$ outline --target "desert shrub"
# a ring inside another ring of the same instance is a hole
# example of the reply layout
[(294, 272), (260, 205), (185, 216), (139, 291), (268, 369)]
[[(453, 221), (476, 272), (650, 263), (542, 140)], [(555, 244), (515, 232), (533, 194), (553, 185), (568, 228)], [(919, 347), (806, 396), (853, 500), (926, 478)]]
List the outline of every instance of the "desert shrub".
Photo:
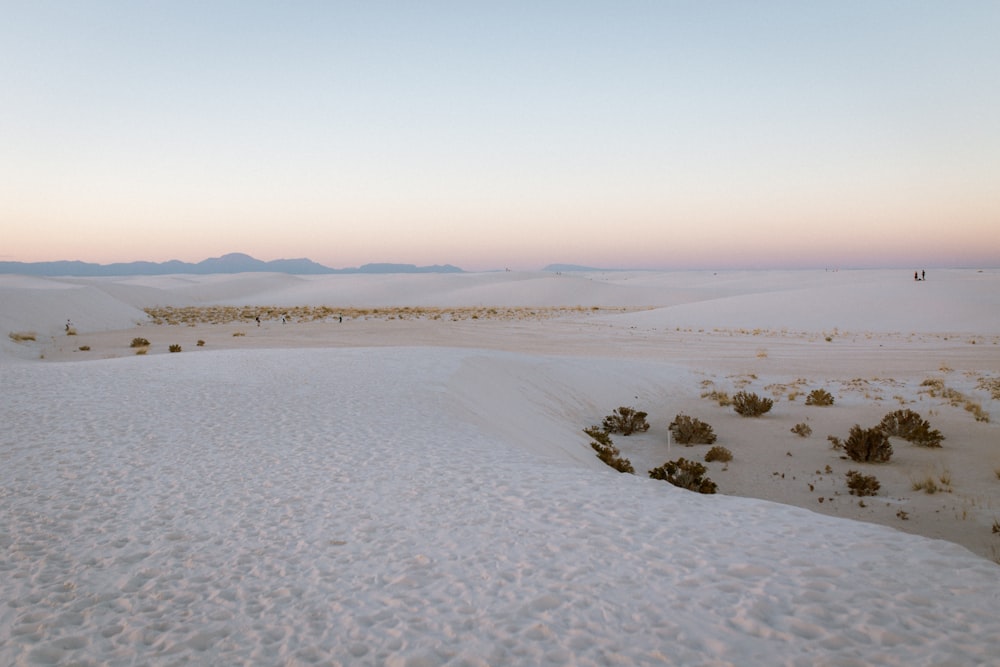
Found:
[(673, 461), (668, 461), (661, 466), (650, 470), (649, 474), (650, 478), (666, 481), (681, 488), (705, 494), (714, 494), (717, 490), (717, 485), (705, 476), (707, 469), (704, 465), (694, 461), (689, 461), (683, 458)]
[(851, 495), (864, 496), (872, 496), (876, 495), (881, 486), (879, 482), (873, 475), (865, 475), (857, 471), (851, 470), (846, 473), (847, 485), (850, 490)]
[(132, 348), (137, 348), (146, 347), (150, 346), (150, 342), (146, 339), (141, 337), (137, 337), (132, 339), (130, 346)]
[(857, 424), (851, 428), (849, 436), (842, 444), (848, 456), (853, 460), (859, 462), (871, 462), (875, 463), (886, 462), (891, 458), (893, 451), (887, 435), (881, 428), (875, 427), (868, 429), (863, 429)]
[(830, 393), (823, 389), (815, 389), (810, 392), (806, 399), (805, 405), (826, 406), (834, 405), (834, 398)]
[(698, 419), (679, 413), (669, 425), (669, 430), (675, 442), (686, 445), (703, 444), (713, 444), (718, 438), (710, 425)]
[(591, 426), (591, 427), (583, 429), (584, 432), (600, 444), (607, 446), (611, 446), (613, 444), (609, 434), (604, 430), (597, 426)]
[(174, 353), (178, 353), (182, 351), (182, 349), (181, 345), (177, 344), (171, 344), (168, 349), (169, 349), (169, 352)]
[(702, 394), (702, 398), (707, 398), (715, 401), (722, 407), (727, 407), (732, 404), (732, 400), (729, 396), (727, 392), (723, 391), (712, 390)]
[(199, 347), (201, 347), (205, 345), (205, 341), (200, 339), (199, 339), (196, 344)]
[(68, 327), (65, 332), (67, 336), (76, 336), (77, 332), (75, 328), (71, 327)]
[(9, 337), (12, 341), (17, 342), (36, 341), (36, 332), (10, 332)]
[(609, 433), (619, 433), (625, 437), (635, 432), (644, 432), (649, 429), (649, 425), (646, 421), (647, 413), (623, 406), (618, 408), (610, 415), (604, 418), (602, 425), (603, 429)]
[(812, 434), (812, 430), (810, 426), (804, 423), (798, 423), (790, 429), (791, 432), (796, 434), (803, 438), (808, 437)]
[(87, 345), (81, 345), (78, 349), (81, 351), (90, 351), (91, 347)]
[(928, 447), (941, 447), (941, 442), (944, 438), (938, 430), (930, 428), (929, 422), (921, 418), (920, 414), (908, 409), (895, 411), (886, 415), (878, 426), (889, 436), (899, 437), (918, 445)]
[(731, 451), (725, 447), (721, 446), (714, 446), (705, 454), (705, 462), (711, 462), (718, 461), (726, 463), (732, 461), (733, 455)]
[(144, 347), (143, 347), (136, 349), (135, 355), (146, 355), (148, 351), (148, 348)]
[(602, 462), (620, 472), (634, 474), (634, 468), (629, 459), (622, 457), (619, 449), (608, 439), (606, 444), (595, 440), (591, 442), (591, 447), (597, 452), (597, 456)]
[(761, 397), (754, 393), (750, 393), (742, 391), (734, 395), (733, 399), (734, 409), (740, 415), (746, 417), (757, 417), (769, 412), (773, 405), (773, 400), (765, 397)]

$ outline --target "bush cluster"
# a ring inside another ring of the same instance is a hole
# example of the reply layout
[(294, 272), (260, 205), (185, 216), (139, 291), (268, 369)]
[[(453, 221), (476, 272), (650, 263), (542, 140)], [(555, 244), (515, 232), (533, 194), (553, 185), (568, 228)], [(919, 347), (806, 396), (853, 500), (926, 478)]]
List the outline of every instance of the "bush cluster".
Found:
[(886, 415), (878, 426), (889, 436), (899, 437), (918, 445), (933, 448), (941, 447), (941, 442), (945, 437), (936, 429), (931, 429), (928, 421), (923, 419), (919, 414), (909, 409), (895, 411)]
[(602, 425), (603, 429), (609, 433), (619, 433), (625, 437), (635, 432), (644, 432), (649, 429), (649, 425), (646, 420), (647, 412), (638, 411), (633, 408), (624, 406), (618, 408), (610, 415), (604, 418)]
[(876, 463), (887, 462), (891, 458), (893, 450), (887, 435), (878, 426), (864, 430), (857, 423), (851, 428), (849, 436), (845, 442), (833, 436), (828, 436), (835, 448), (843, 448), (851, 459), (857, 462), (871, 462)]
[(130, 346), (132, 348), (137, 348), (146, 347), (150, 346), (150, 342), (146, 339), (141, 337), (137, 337), (132, 339)]
[(857, 471), (851, 470), (846, 473), (847, 485), (850, 490), (851, 495), (864, 496), (876, 496), (881, 484), (874, 476), (869, 475), (865, 475)]
[(718, 439), (710, 425), (698, 419), (679, 413), (669, 425), (669, 430), (675, 442), (686, 445), (705, 444), (712, 444)]
[(773, 405), (773, 400), (765, 397), (761, 397), (754, 393), (750, 393), (742, 391), (734, 395), (733, 399), (734, 409), (740, 415), (746, 417), (758, 417), (770, 411)]
[(678, 487), (705, 494), (714, 494), (717, 490), (717, 485), (705, 476), (707, 469), (704, 465), (694, 461), (689, 461), (683, 458), (673, 461), (668, 461), (661, 466), (650, 470), (649, 474), (650, 478), (666, 481)]
[(733, 453), (726, 447), (716, 445), (712, 447), (705, 455), (705, 461), (708, 462), (718, 461), (727, 463), (733, 460)]
[(805, 405), (826, 406), (834, 405), (834, 398), (830, 393), (823, 389), (815, 389), (810, 392), (806, 399)]
[(174, 353), (178, 353), (182, 351), (182, 346), (178, 344), (170, 344), (168, 350), (169, 348), (169, 352)]
[(808, 437), (812, 434), (812, 429), (808, 424), (804, 423), (798, 423), (790, 429), (791, 432), (796, 434), (803, 438)]

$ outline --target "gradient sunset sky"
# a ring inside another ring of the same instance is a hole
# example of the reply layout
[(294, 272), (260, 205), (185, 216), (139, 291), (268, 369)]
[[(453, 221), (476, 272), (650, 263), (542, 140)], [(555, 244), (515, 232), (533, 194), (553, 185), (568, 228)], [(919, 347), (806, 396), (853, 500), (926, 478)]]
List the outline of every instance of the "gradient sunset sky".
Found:
[(193, 261), (238, 251), (263, 259), (306, 257), (336, 268), (375, 262), (457, 265), (467, 270), (536, 269), (553, 262), (649, 269), (1000, 266), (1000, 1), (841, 0), (833, 1), (404, 2), (90, 1), (1, 0), (0, 17), (0, 261)]

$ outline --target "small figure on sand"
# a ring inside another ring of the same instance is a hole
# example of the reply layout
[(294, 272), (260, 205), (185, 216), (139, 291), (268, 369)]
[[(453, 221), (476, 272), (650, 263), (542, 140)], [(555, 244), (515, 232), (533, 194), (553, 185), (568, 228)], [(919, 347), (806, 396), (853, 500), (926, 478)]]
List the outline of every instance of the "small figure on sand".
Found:
[(914, 279), (915, 281), (919, 281), (920, 280), (918, 272), (915, 271), (914, 275)]
[(255, 319), (258, 327), (260, 327), (261, 323), (260, 318), (259, 316), (256, 316)]
[(921, 280), (925, 280), (925, 270), (921, 270)]
[(72, 327), (70, 319), (67, 319), (65, 327), (66, 332), (69, 332)]

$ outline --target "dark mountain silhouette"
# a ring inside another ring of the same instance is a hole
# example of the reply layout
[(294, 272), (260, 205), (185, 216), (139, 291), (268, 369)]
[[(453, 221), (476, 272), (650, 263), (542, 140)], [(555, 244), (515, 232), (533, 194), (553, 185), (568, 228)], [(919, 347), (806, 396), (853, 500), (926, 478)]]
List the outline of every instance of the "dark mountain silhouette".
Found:
[(0, 273), (41, 276), (75, 276), (79, 277), (184, 274), (225, 274), (251, 272), (272, 272), (299, 275), (312, 275), (346, 273), (461, 273), (463, 269), (450, 265), (417, 266), (410, 264), (374, 263), (355, 268), (334, 269), (305, 258), (262, 261), (242, 253), (231, 253), (221, 257), (209, 258), (197, 263), (190, 263), (174, 260), (160, 263), (144, 261), (126, 263), (100, 264), (77, 261), (60, 261), (27, 263), (19, 262), (0, 262)]

